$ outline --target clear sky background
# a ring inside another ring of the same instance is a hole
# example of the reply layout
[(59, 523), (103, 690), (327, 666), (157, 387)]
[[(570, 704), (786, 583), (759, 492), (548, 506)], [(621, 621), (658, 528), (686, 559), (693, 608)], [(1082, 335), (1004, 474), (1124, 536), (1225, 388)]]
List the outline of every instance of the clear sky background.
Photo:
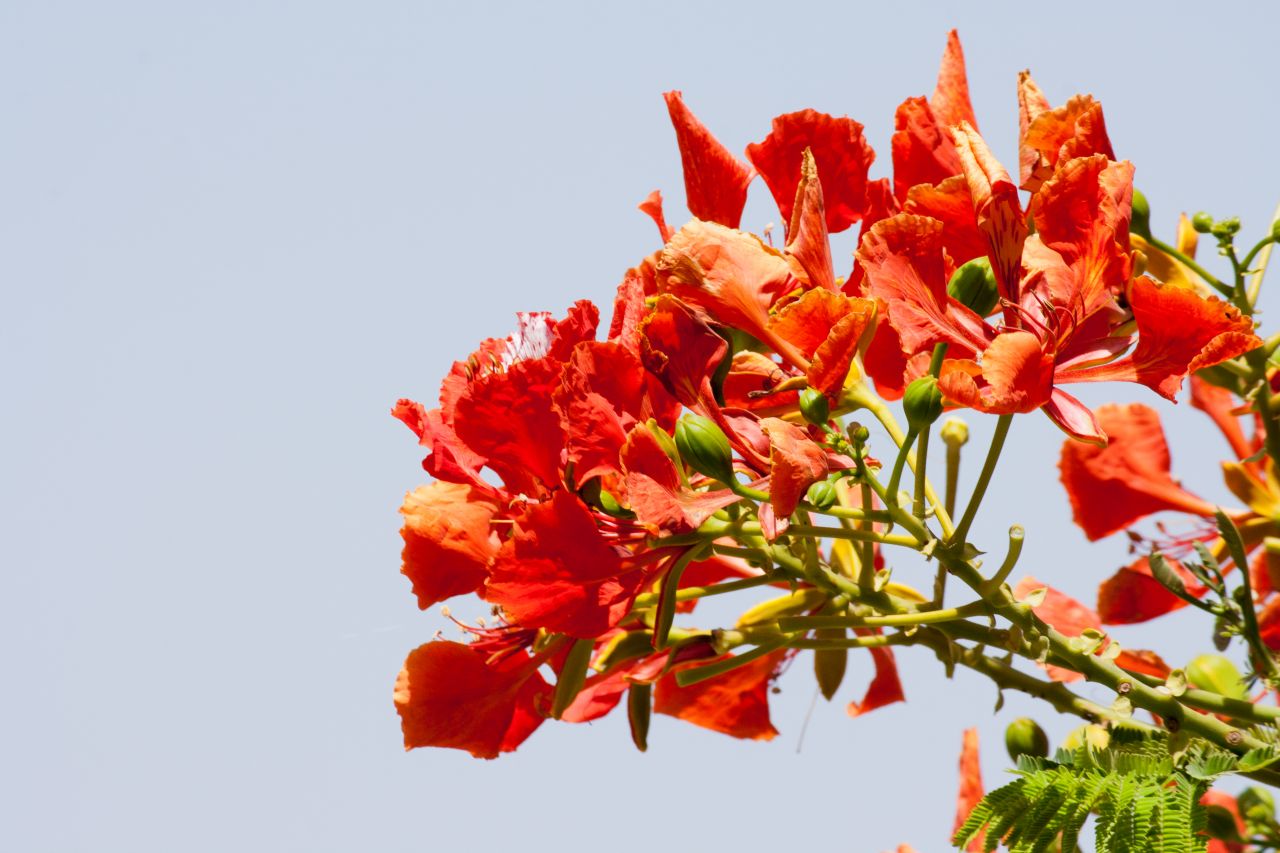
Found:
[[(656, 717), (647, 755), (632, 750), (621, 715), (589, 726), (546, 725), (517, 753), (486, 763), (454, 751), (403, 752), (390, 689), (405, 654), (443, 625), (438, 615), (420, 613), (399, 570), (398, 504), (423, 477), (413, 436), (386, 413), (398, 395), (432, 400), (444, 369), (484, 337), (508, 333), (517, 309), (562, 309), (579, 296), (607, 302), (623, 271), (657, 246), (653, 226), (634, 205), (661, 187), (672, 223), (684, 221), (679, 159), (660, 93), (674, 87), (732, 150), (764, 137), (774, 114), (806, 107), (857, 117), (880, 154), (872, 174), (887, 175), (893, 110), (904, 97), (930, 93), (947, 29), (960, 27), (980, 126), (1007, 165), (1016, 166), (1015, 73), (1029, 65), (1055, 105), (1078, 91), (1100, 97), (1118, 156), (1129, 158), (1166, 235), (1181, 209), (1245, 216), (1247, 236), (1261, 232), (1279, 196), (1274, 5), (1149, 3), (631, 4), (344, 3), (69, 3), (0, 3), (0, 438), (0, 848), (16, 851), (399, 851), (513, 848), (535, 851), (770, 850), (879, 851), (907, 841), (924, 853), (948, 849), (961, 729), (979, 725), (988, 785), (1004, 782), (1003, 726), (1031, 706), (1014, 699), (995, 717), (991, 685), (962, 675), (947, 683), (924, 652), (900, 655), (908, 702), (852, 721), (842, 707), (864, 689), (870, 666), (856, 659), (838, 702), (817, 707), (800, 751), (796, 747), (814, 689), (806, 658), (781, 682), (774, 743), (744, 743)], [(1015, 520), (1029, 531), (1023, 567), (1091, 603), (1097, 583), (1126, 559), (1122, 540), (1089, 546), (1071, 524), (1054, 468), (1061, 437), (1043, 417), (1020, 418), (977, 536), (996, 549)], [(1224, 497), (1215, 463), (1226, 447), (1198, 413), (1139, 389), (1099, 388), (1087, 400), (1140, 399), (1182, 419), (1169, 425), (1176, 472), (1204, 496)], [(1173, 664), (1207, 644), (1208, 624), (1182, 616), (1118, 633), (1128, 646), (1157, 646)], [(743, 224), (756, 230), (777, 215), (757, 180)], [(983, 447), (991, 423), (973, 417), (975, 447)], [(924, 583), (925, 569), (903, 563), (898, 577)], [(1056, 736), (1068, 723), (1039, 714)]]

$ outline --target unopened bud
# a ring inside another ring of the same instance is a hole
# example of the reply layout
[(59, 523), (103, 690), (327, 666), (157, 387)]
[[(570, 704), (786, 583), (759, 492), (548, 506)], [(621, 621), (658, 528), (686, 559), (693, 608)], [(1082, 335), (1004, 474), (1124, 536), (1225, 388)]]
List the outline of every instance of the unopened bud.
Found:
[(909, 384), (903, 396), (903, 406), (906, 417), (910, 425), (919, 430), (933, 423), (943, 412), (943, 398), (936, 379), (932, 376), (923, 376)]
[(821, 426), (827, 424), (830, 414), (829, 402), (823, 393), (813, 388), (804, 388), (799, 395), (799, 407), (802, 415), (810, 423)]
[(966, 444), (969, 438), (969, 430), (966, 422), (958, 417), (953, 417), (946, 418), (940, 430), (939, 434), (944, 443), (950, 447), (959, 448)]
[(1148, 201), (1142, 193), (1135, 188), (1132, 194), (1132, 207), (1130, 225), (1130, 231), (1146, 239), (1151, 239), (1150, 220), (1150, 209)]
[(1213, 223), (1209, 231), (1216, 237), (1223, 239), (1230, 237), (1237, 233), (1240, 228), (1240, 221), (1238, 217), (1233, 217)]
[(823, 479), (812, 484), (807, 491), (806, 500), (820, 510), (825, 510), (833, 506), (838, 501), (838, 495), (835, 485)]
[(865, 444), (869, 439), (869, 430), (863, 425), (857, 422), (852, 422), (847, 428), (847, 433), (851, 441), (856, 444)]
[(986, 316), (992, 312), (998, 304), (1000, 296), (995, 275), (987, 256), (980, 256), (960, 266), (953, 274), (947, 286), (948, 294), (981, 316)]
[(1005, 739), (1006, 747), (1010, 758), (1016, 762), (1019, 755), (1027, 755), (1040, 758), (1047, 757), (1049, 750), (1049, 742), (1045, 733), (1033, 719), (1023, 717), (1015, 720), (1006, 728)]
[(1208, 233), (1214, 225), (1214, 220), (1207, 212), (1199, 211), (1193, 215), (1191, 221), (1193, 229), (1199, 233)]
[(706, 417), (686, 413), (677, 424), (675, 431), (675, 442), (681, 457), (690, 468), (711, 478), (726, 483), (733, 483), (732, 451), (726, 436), (716, 424)]

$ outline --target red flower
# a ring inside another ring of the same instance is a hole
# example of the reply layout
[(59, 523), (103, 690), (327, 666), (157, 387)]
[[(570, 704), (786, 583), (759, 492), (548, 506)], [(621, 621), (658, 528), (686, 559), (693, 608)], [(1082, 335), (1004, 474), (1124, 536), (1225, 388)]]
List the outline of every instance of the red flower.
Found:
[[(902, 213), (878, 223), (865, 235), (857, 255), (870, 293), (884, 302), (908, 375), (923, 368), (924, 355), (940, 342), (950, 344), (939, 383), (950, 402), (1001, 415), (1041, 409), (1072, 437), (1101, 442), (1106, 437), (1083, 404), (1057, 386), (1075, 382), (1114, 380), (1140, 382), (1171, 398), (1187, 373), (1235, 357), (1259, 345), (1248, 319), (1222, 301), (1140, 279), (1131, 282), (1128, 237), (1132, 167), (1098, 154), (1055, 163), (1056, 172), (1040, 186), (1031, 203), (1036, 233), (1028, 237), (1015, 185), (974, 130), (964, 123), (953, 130), (979, 233), (984, 235), (1002, 299), (1004, 323), (996, 329), (945, 293), (953, 261), (943, 249), (943, 221)], [(1137, 346), (1125, 358), (1118, 358), (1134, 341), (1123, 329), (1129, 315), (1119, 301), (1123, 295), (1138, 327)], [(958, 234), (972, 233), (966, 218), (945, 223)], [(934, 212), (948, 216), (957, 206), (938, 203)], [(882, 357), (877, 376), (893, 360)]]
[(583, 638), (598, 637), (625, 617), (646, 575), (643, 570), (622, 560), (616, 549), (601, 538), (590, 510), (573, 494), (560, 490), (546, 503), (531, 506), (516, 521), (515, 530), (494, 559), (483, 597), (501, 606), (508, 619), (523, 625)]
[(406, 749), (429, 746), (463, 749), (480, 758), (494, 758), (519, 746), (541, 723), (550, 704), (551, 688), (537, 671), (539, 663), (522, 652), (493, 660), (473, 647), (446, 641), (436, 641), (421, 646), (411, 652), (396, 681), (394, 702), (401, 719)]

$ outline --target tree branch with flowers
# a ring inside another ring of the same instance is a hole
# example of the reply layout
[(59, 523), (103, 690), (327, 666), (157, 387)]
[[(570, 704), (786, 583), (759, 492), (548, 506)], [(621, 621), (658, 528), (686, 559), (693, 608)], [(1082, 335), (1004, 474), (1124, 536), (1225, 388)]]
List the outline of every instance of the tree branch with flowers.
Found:
[[(394, 688), (406, 747), (452, 747), (487, 759), (515, 749), (545, 721), (587, 722), (624, 707), (636, 747), (645, 750), (653, 712), (740, 738), (772, 739), (768, 690), (786, 664), (807, 655), (824, 698), (841, 689), (849, 655), (870, 655), (875, 676), (848, 710), (854, 717), (904, 700), (894, 657), (908, 647), (935, 657), (947, 674), (961, 666), (1083, 722), (1052, 756), (1042, 730), (1021, 719), (1006, 733), (1018, 778), (983, 796), (974, 735), (965, 737), (956, 843), (969, 849), (1073, 850), (1090, 814), (1099, 850), (1265, 850), (1280, 847), (1280, 830), (1265, 786), (1234, 799), (1209, 788), (1223, 774), (1244, 774), (1263, 786), (1279, 782), (1280, 496), (1275, 337), (1263, 340), (1252, 319), (1277, 228), (1239, 248), (1240, 222), (1196, 214), (1167, 243), (1151, 232), (1146, 201), (1133, 188), (1134, 165), (1115, 157), (1098, 101), (1083, 95), (1054, 108), (1026, 72), (1019, 76), (1019, 165), (1017, 182), (986, 146), (970, 103), (960, 42), (950, 33), (934, 94), (905, 100), (895, 115), (891, 178), (869, 178), (874, 155), (857, 121), (806, 110), (779, 116), (741, 162), (691, 112), (678, 91), (665, 95), (681, 158), (691, 221), (673, 231), (656, 190), (639, 207), (654, 220), (662, 245), (625, 273), (606, 330), (593, 303), (578, 301), (563, 315), (523, 313), (510, 337), (489, 339), (447, 372), (435, 408), (402, 399), (392, 412), (418, 435), (433, 482), (409, 493), (403, 506), (403, 569), (422, 608), (474, 593), (492, 606), (496, 621), (465, 626), (469, 643), (434, 639), (411, 652)], [(970, 537), (1016, 417), (1039, 411), (1066, 433), (1059, 469), (1078, 524), (1090, 540), (1127, 531), (1138, 558), (1101, 584), (1096, 611), (1031, 577), (1015, 578), (1025, 532), (1014, 523), (1002, 544)], [(1140, 404), (1089, 409), (1067, 389), (1077, 382), (1135, 382), (1172, 401), (1189, 384), (1191, 404), (1219, 426), (1232, 451), (1223, 477), (1244, 508), (1218, 508), (1178, 485), (1156, 412)], [(1212, 650), (1174, 669), (1152, 651), (1122, 648), (1102, 626), (1144, 621), (1187, 606), (1203, 611)], [(739, 229), (747, 189), (758, 174), (786, 222), (781, 245)], [(955, 411), (996, 418), (972, 493), (956, 493), (968, 428)], [(695, 626), (698, 602), (733, 595), (744, 607), (733, 625)], [(892, 578), (901, 560), (932, 562), (932, 588), (916, 589)], [(1162, 510), (1184, 514), (1190, 533), (1141, 532), (1140, 520)], [(858, 246), (850, 269), (833, 257), (829, 236), (858, 225)], [(1230, 270), (1219, 279), (1195, 258), (1206, 234)], [(1101, 705), (1072, 684), (1099, 684), (1115, 697)]]

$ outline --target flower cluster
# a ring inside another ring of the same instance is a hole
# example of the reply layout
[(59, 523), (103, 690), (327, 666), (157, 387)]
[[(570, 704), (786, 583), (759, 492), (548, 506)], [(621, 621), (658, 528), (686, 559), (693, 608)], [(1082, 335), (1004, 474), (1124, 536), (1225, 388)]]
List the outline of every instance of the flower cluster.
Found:
[[(875, 156), (856, 120), (808, 110), (781, 115), (741, 159), (718, 141), (674, 91), (665, 96), (683, 168), (690, 222), (672, 230), (657, 190), (639, 206), (655, 223), (662, 244), (624, 274), (605, 329), (596, 305), (580, 300), (561, 316), (522, 313), (512, 335), (485, 341), (445, 375), (435, 407), (401, 399), (392, 412), (418, 436), (432, 482), (409, 493), (403, 505), (403, 569), (422, 608), (473, 593), (492, 606), (494, 620), (467, 625), (468, 643), (434, 639), (410, 653), (394, 690), (407, 748), (443, 745), (489, 759), (516, 748), (547, 719), (589, 722), (624, 704), (641, 750), (653, 711), (741, 738), (772, 738), (768, 701), (772, 681), (801, 651), (812, 650), (819, 688), (830, 699), (840, 686), (851, 649), (870, 653), (876, 674), (849, 712), (856, 715), (903, 699), (893, 647), (919, 644), (1020, 690), (1029, 676), (980, 651), (997, 644), (1046, 666), (1050, 680), (1171, 677), (1155, 653), (1123, 650), (1101, 633), (1101, 624), (1142, 620), (1204, 598), (1216, 583), (1178, 561), (1199, 547), (1225, 573), (1236, 558), (1214, 508), (1173, 481), (1159, 422), (1146, 406), (1088, 408), (1065, 389), (1074, 382), (1137, 382), (1171, 401), (1192, 375), (1192, 400), (1221, 426), (1237, 459), (1224, 466), (1229, 487), (1249, 508), (1230, 516), (1253, 554), (1253, 590), (1269, 599), (1259, 618), (1269, 645), (1280, 648), (1280, 584), (1262, 541), (1276, 533), (1280, 488), (1262, 450), (1264, 427), (1246, 439), (1237, 419), (1252, 403), (1199, 377), (1259, 349), (1249, 303), (1200, 272), (1188, 228), (1176, 250), (1153, 238), (1129, 162), (1115, 158), (1099, 102), (1085, 95), (1054, 108), (1025, 71), (1018, 79), (1019, 157), (1016, 181), (987, 147), (970, 102), (960, 42), (952, 32), (932, 96), (908, 98), (895, 113), (890, 177), (870, 177)], [(1155, 551), (1103, 584), (1099, 614), (1032, 579), (1006, 586), (1023, 534), (1011, 530), (1008, 558), (993, 577), (982, 576), (967, 537), (1012, 416), (1041, 410), (1067, 434), (1061, 470), (1079, 522), (1091, 539), (1111, 534), (1154, 512), (1171, 508), (1200, 520), (1185, 537), (1133, 540)], [(955, 520), (954, 472), (967, 430), (953, 419), (939, 433), (948, 450), (948, 487), (940, 497), (926, 475), (930, 431), (944, 410), (999, 415), (995, 442), (964, 515)], [(773, 596), (748, 608), (732, 627), (700, 630), (676, 622), (706, 596), (773, 588)], [(747, 192), (759, 175), (785, 223), (780, 244), (740, 229)], [(890, 580), (889, 547), (909, 548), (940, 565), (933, 597)], [(850, 268), (834, 258), (829, 237), (857, 226), (858, 243)], [(946, 577), (958, 577), (981, 596), (967, 605), (943, 607)], [(883, 427), (890, 441), (872, 448), (870, 429), (846, 418), (861, 412)], [(1000, 631), (967, 619), (999, 615), (1013, 624)], [(982, 796), (971, 768), (964, 803)], [(902, 399), (904, 430), (885, 402)], [(1099, 715), (1064, 698), (1060, 710)]]

